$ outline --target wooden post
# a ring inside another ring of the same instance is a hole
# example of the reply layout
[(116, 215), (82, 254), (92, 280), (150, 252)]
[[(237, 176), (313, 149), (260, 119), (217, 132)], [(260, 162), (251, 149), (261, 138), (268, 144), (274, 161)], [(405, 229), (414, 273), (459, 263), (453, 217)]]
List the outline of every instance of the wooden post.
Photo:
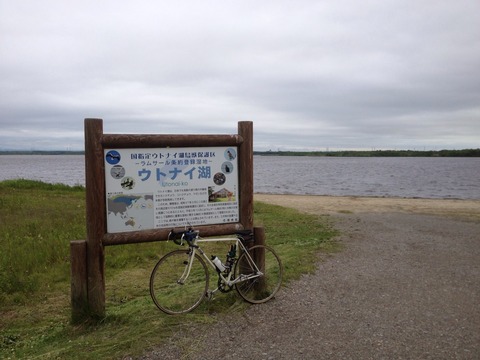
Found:
[[(263, 245), (263, 247), (266, 243), (265, 236), (265, 231), (264, 227), (254, 227), (254, 246), (259, 245)], [(255, 259), (254, 259), (257, 264), (262, 267), (260, 270), (264, 271), (265, 259), (265, 255), (264, 251), (256, 251), (255, 255)]]
[(86, 211), (87, 233), (87, 262), (88, 284), (88, 297), (89, 309), (92, 317), (99, 318), (105, 317), (105, 262), (104, 247), (101, 240), (106, 232), (105, 178), (104, 173), (103, 148), (101, 142), (103, 134), (103, 121), (100, 119), (85, 119), (85, 156), (86, 178)]
[(249, 121), (243, 121), (238, 123), (238, 133), (243, 139), (243, 143), (239, 146), (238, 163), (240, 180), (239, 178), (240, 187), (239, 191), (240, 221), (245, 229), (253, 229), (253, 192), (254, 188), (253, 183), (253, 122)]
[[(259, 266), (261, 272), (265, 272), (265, 252), (263, 248), (259, 249), (255, 249), (253, 254), (255, 263)], [(254, 245), (266, 245), (265, 235), (265, 231), (264, 227), (254, 227)], [(258, 283), (257, 291), (265, 291), (265, 285), (264, 278), (260, 278), (260, 280)]]
[(87, 314), (88, 306), (87, 273), (87, 244), (85, 240), (70, 241), (71, 281), (71, 293), (72, 315), (72, 323), (77, 323), (83, 320)]

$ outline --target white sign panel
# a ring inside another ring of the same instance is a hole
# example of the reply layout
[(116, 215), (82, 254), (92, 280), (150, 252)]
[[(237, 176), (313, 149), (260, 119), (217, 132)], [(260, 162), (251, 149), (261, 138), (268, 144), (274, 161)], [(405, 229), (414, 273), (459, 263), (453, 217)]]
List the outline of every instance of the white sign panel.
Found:
[(230, 223), (239, 222), (237, 147), (202, 147), (198, 148), (159, 148), (137, 149), (104, 149), (105, 165), (107, 223), (107, 231), (111, 233), (176, 227)]

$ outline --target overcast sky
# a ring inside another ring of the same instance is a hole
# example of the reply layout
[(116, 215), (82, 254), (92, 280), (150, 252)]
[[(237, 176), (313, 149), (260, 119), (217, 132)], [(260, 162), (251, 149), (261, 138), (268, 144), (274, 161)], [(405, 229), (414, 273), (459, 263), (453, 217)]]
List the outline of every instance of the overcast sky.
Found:
[(455, 149), (480, 147), (480, 0), (322, 0), (262, 1), (257, 0), (183, 1), (0, 0), (0, 149), (84, 150), (83, 120), (90, 117), (103, 118), (105, 133), (232, 134), (237, 133), (237, 121), (254, 121), (254, 150), (417, 149)]

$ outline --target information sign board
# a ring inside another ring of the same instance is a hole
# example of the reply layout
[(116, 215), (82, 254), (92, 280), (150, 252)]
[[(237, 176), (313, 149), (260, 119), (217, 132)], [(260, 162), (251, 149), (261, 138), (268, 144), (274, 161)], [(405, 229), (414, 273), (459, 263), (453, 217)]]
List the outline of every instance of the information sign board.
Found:
[(105, 180), (106, 190), (107, 232), (112, 233), (176, 227), (232, 223), (239, 222), (239, 209), (237, 147), (186, 147), (180, 148), (104, 149)]

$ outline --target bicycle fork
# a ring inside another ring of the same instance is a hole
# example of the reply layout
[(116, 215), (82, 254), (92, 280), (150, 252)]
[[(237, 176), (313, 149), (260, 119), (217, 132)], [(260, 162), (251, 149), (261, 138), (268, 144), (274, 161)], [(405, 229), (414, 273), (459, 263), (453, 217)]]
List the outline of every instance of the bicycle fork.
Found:
[(185, 282), (189, 275), (192, 267), (193, 261), (195, 257), (195, 253), (194, 249), (190, 249), (187, 260), (183, 262), (186, 265), (183, 273), (179, 279), (177, 281), (178, 284), (183, 285), (185, 284)]

